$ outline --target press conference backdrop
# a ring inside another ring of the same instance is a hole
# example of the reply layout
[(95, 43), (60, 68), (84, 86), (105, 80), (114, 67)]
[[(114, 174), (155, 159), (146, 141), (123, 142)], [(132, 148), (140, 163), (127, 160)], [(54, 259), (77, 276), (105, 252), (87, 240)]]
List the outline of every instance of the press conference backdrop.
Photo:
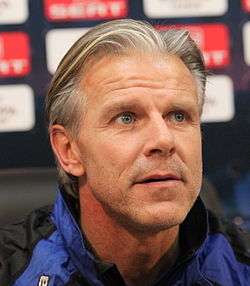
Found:
[(208, 80), (206, 101), (202, 118), (204, 165), (204, 175), (217, 191), (226, 215), (240, 225), (250, 227), (250, 0), (143, 0), (139, 1), (123, 0), (0, 0), (0, 171), (36, 168), (50, 168), (54, 166), (53, 156), (49, 148), (43, 113), (45, 95), (49, 81), (63, 55), (74, 41), (96, 24), (113, 19), (122, 18), (131, 18), (150, 21), (157, 29), (164, 30), (173, 27), (187, 29), (202, 50), (206, 64), (211, 72)]

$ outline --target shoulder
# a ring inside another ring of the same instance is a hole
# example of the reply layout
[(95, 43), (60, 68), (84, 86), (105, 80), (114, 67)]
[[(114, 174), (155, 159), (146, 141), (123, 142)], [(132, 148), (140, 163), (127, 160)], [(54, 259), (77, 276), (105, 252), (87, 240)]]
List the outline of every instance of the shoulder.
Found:
[(209, 234), (210, 236), (217, 235), (221, 235), (227, 241), (231, 248), (236, 258), (236, 260), (240, 262), (250, 266), (250, 232), (239, 228), (237, 226), (230, 222), (222, 218), (217, 218), (213, 213), (209, 211), (208, 213), (209, 227)]
[(7, 285), (11, 285), (12, 281), (22, 273), (27, 266), (32, 255), (33, 250), (37, 243), (41, 240), (50, 236), (54, 232), (55, 228), (53, 223), (50, 218), (52, 207), (44, 207), (34, 211), (24, 219), (19, 221), (18, 223), (0, 227), (0, 285), (3, 286)]
[(202, 273), (209, 281), (213, 281), (219, 285), (226, 285), (230, 286), (239, 285), (245, 286), (250, 284), (250, 234), (247, 232), (237, 228), (236, 226), (222, 219), (218, 219), (214, 214), (209, 212), (208, 217), (208, 223), (209, 225), (207, 238), (200, 249), (198, 257), (201, 271)]

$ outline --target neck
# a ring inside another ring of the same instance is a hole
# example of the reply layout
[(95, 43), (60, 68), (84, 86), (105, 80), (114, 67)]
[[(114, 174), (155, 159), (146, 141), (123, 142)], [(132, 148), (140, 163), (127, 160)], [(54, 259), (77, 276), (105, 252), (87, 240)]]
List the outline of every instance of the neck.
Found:
[[(164, 268), (164, 272), (173, 265), (177, 258), (178, 254), (178, 234), (179, 228), (178, 226), (156, 233), (148, 233), (132, 232), (131, 229), (127, 229), (119, 224), (112, 216), (108, 215), (99, 202), (93, 197), (92, 192), (85, 189), (82, 196), (80, 194), (81, 226), (96, 255), (103, 261), (113, 263), (116, 265), (127, 285), (149, 285), (156, 280)], [(145, 280), (145, 284), (141, 283)]]

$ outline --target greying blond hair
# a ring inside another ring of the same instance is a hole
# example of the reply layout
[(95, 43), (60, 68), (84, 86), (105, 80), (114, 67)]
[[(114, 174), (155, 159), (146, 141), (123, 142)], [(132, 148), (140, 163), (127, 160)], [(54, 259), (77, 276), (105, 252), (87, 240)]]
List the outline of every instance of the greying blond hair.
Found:
[[(87, 107), (87, 98), (83, 90), (79, 88), (79, 84), (82, 80), (90, 62), (98, 61), (101, 57), (109, 55), (127, 55), (132, 52), (151, 53), (174, 55), (178, 56), (183, 62), (194, 77), (197, 83), (199, 104), (201, 113), (203, 108), (206, 79), (206, 71), (201, 53), (187, 31), (171, 29), (163, 32), (157, 30), (151, 25), (145, 22), (128, 19), (126, 19), (112, 21), (98, 25), (90, 30), (79, 39), (69, 50), (60, 63), (51, 82), (48, 93), (46, 97), (46, 114), (49, 127), (55, 124), (61, 124), (73, 137), (77, 138), (80, 125)], [(59, 183), (63, 185), (70, 194), (77, 197), (78, 189), (78, 179), (64, 171), (58, 162), (57, 163), (59, 174)]]

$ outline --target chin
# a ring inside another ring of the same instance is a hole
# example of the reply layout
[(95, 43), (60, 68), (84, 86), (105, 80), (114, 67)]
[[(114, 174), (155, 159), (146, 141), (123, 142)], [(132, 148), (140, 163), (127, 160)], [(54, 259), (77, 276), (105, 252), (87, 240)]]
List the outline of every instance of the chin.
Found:
[(180, 223), (177, 219), (170, 221), (164, 221), (152, 223), (143, 223), (134, 221), (134, 222), (128, 225), (127, 224), (127, 228), (131, 230), (132, 232), (141, 234), (150, 235), (159, 233), (175, 227), (179, 225)]
[(130, 219), (126, 221), (126, 227), (132, 229), (137, 232), (144, 233), (157, 233), (171, 228), (181, 224), (185, 219), (189, 211), (189, 208), (188, 210), (182, 206), (171, 205), (169, 206), (164, 205), (160, 206), (140, 209), (139, 212), (134, 213)]

